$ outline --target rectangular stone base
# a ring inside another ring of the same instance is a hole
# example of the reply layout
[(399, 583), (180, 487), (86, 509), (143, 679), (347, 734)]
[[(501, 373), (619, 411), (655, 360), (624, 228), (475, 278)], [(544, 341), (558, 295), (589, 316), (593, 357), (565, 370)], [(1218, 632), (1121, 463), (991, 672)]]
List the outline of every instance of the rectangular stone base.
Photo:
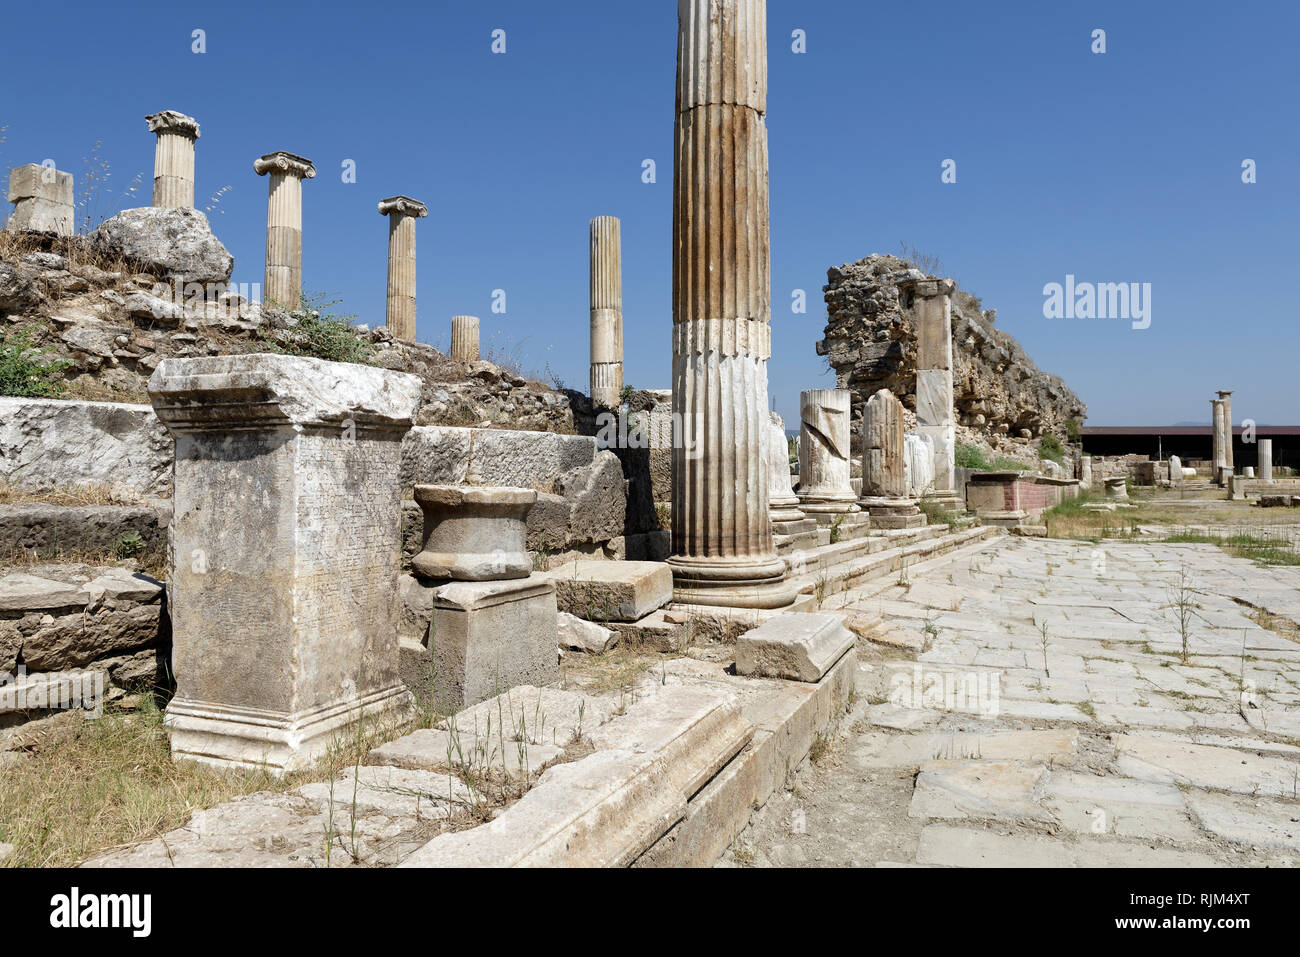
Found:
[(536, 573), (525, 579), (484, 583), (456, 582), (439, 588), (434, 601), (433, 656), (435, 704), (439, 712), (450, 713), (491, 698), (520, 685), (548, 686), (558, 682), (556, 589), (552, 581)]
[(1029, 519), (1029, 514), (1023, 510), (1009, 511), (980, 510), (977, 515), (983, 525), (1011, 528), (1021, 525)]
[(369, 694), (363, 699), (344, 702), (293, 715), (256, 709), (249, 709), (175, 699), (166, 708), (164, 723), (169, 735), (173, 761), (190, 761), (224, 769), (264, 769), (275, 775), (306, 768), (325, 756), (336, 740), (346, 742), (351, 735), (385, 727), (396, 727), (411, 719), (412, 696), (404, 687), (398, 686)]
[(882, 510), (878, 511), (873, 509), (870, 513), (872, 527), (878, 529), (909, 529), (925, 527), (927, 523), (926, 516), (918, 511), (910, 514), (894, 510)]

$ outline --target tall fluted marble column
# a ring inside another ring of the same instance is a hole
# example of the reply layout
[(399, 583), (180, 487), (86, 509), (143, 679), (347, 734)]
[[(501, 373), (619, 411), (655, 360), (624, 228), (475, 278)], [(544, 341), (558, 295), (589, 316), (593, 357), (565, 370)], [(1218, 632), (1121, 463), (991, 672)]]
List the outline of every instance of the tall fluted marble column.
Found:
[(1273, 479), (1273, 443), (1271, 439), (1258, 439), (1258, 463), (1257, 476), (1259, 480), (1272, 483)]
[(618, 406), (623, 386), (623, 337), (621, 251), (621, 223), (617, 217), (601, 216), (590, 221), (590, 395), (594, 403), (613, 409)]
[(302, 288), (302, 180), (317, 175), (311, 160), (282, 151), (261, 156), (253, 165), (257, 175), (269, 175), (268, 213), (264, 301), (288, 310), (298, 309)]
[(149, 130), (156, 134), (155, 167), (152, 206), (159, 208), (194, 208), (195, 144), (200, 134), (199, 125), (194, 118), (168, 109), (145, 117)]
[(396, 196), (379, 201), (378, 211), (389, 218), (389, 240), (386, 327), (395, 338), (406, 341), (416, 341), (416, 219), (427, 216), (428, 210), (425, 204), (405, 196)]
[(765, 123), (767, 72), (765, 0), (680, 0), (674, 185), (673, 356), (673, 408), (683, 438), (673, 448), (673, 568), (675, 601), (720, 606), (770, 608), (788, 605), (796, 596), (774, 547), (764, 455), (768, 425), (767, 360), (770, 354), (770, 272), (767, 137)]

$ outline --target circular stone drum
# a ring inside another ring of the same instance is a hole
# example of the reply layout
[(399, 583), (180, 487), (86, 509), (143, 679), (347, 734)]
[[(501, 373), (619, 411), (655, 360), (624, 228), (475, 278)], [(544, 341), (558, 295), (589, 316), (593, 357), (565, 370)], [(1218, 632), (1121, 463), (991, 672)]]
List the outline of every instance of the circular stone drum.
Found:
[(538, 498), (536, 490), (517, 488), (428, 486), (415, 486), (414, 495), (423, 512), (423, 549), (411, 562), (416, 574), (428, 578), (467, 581), (492, 581), (527, 578), (532, 573), (532, 561), (526, 546), (526, 516)]

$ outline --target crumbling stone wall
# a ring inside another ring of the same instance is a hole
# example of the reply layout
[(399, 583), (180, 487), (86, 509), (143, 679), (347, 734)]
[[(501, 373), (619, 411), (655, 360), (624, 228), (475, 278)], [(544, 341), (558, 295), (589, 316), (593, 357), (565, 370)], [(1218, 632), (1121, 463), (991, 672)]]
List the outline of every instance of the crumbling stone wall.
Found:
[[(917, 343), (914, 319), (900, 307), (898, 283), (907, 278), (924, 278), (925, 274), (903, 259), (887, 255), (872, 255), (862, 260), (829, 269), (824, 293), (829, 315), (823, 339), (816, 347), (837, 374), (838, 387), (855, 391), (854, 413), (855, 433), (859, 428), (864, 403), (877, 390), (888, 388), (900, 398), (908, 410), (915, 412)], [(982, 311), (978, 300), (959, 289), (952, 299), (954, 398), (959, 425), (992, 435), (1033, 440), (1049, 432), (1065, 439), (1070, 418), (1081, 424), (1086, 416), (1086, 405), (1057, 377), (1040, 371), (1012, 336), (994, 327), (995, 311)]]

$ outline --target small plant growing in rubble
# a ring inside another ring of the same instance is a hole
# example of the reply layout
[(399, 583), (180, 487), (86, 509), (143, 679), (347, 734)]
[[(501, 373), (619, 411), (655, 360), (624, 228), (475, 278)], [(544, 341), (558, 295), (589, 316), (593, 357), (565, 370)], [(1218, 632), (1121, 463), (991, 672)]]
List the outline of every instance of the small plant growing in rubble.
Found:
[(1050, 672), (1047, 655), (1049, 640), (1048, 624), (1045, 621), (1040, 624), (1041, 642), (1041, 646), (1043, 661), (1043, 666), (1046, 677), (1050, 679)]
[(297, 308), (289, 313), (291, 321), (287, 328), (274, 334), (267, 331), (266, 326), (259, 327), (258, 333), (270, 351), (282, 354), (317, 358), (332, 361), (368, 365), (374, 357), (375, 347), (352, 324), (356, 316), (342, 316), (326, 311), (331, 307), (337, 305), (338, 301), (323, 302), (321, 297), (310, 298), (303, 294)]
[(7, 335), (0, 333), (0, 395), (20, 397), (58, 397), (66, 390), (62, 380), (63, 372), (73, 364), (70, 360), (46, 360), (42, 358), (52, 351), (52, 347), (36, 348), (32, 342), (30, 330), (21, 330)]
[(1194, 612), (1199, 606), (1195, 600), (1195, 592), (1185, 566), (1180, 571), (1178, 579), (1166, 590), (1169, 601), (1167, 607), (1173, 610), (1181, 641), (1181, 656), (1183, 664), (1187, 664), (1189, 659), (1189, 641), (1191, 621)]

